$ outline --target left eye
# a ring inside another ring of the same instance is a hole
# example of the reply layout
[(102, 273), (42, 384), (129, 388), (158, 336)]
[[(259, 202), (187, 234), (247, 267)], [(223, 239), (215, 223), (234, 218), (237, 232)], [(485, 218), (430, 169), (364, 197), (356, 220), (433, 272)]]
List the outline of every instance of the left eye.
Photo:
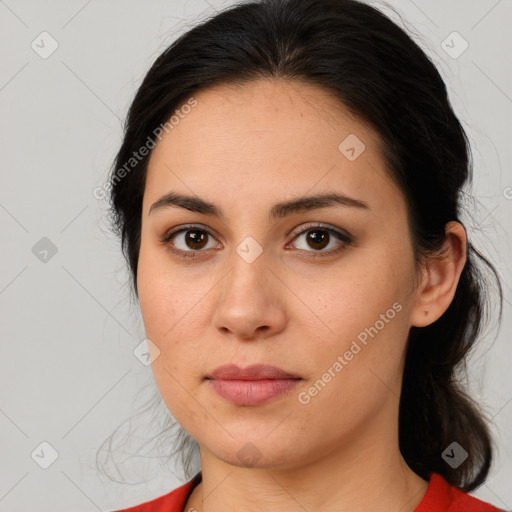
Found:
[[(299, 239), (305, 235), (307, 236), (303, 240), (302, 247), (297, 247), (301, 250), (309, 252), (321, 252), (322, 254), (332, 254), (338, 252), (351, 242), (351, 239), (346, 235), (333, 229), (321, 226), (311, 226), (297, 234), (294, 240)], [(332, 244), (338, 249), (323, 250), (337, 240), (337, 243)], [(312, 251), (308, 249), (314, 249)]]

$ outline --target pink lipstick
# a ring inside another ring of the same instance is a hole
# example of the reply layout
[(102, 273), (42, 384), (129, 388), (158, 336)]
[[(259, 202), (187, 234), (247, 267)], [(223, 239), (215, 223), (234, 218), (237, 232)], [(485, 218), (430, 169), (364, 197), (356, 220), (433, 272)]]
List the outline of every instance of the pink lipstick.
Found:
[(223, 398), (237, 405), (244, 406), (259, 405), (287, 392), (296, 386), (302, 379), (277, 367), (269, 365), (253, 365), (243, 368), (233, 364), (228, 364), (220, 367), (206, 377), (212, 389)]

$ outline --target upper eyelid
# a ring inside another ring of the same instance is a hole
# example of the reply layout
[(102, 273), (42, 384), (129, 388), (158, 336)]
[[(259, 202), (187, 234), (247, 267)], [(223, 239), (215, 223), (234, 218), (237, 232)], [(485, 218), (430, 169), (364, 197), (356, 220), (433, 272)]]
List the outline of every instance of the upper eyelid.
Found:
[(350, 235), (339, 228), (334, 227), (328, 224), (321, 223), (312, 221), (311, 223), (302, 224), (296, 228), (295, 228), (288, 233), (288, 235), (292, 235), (297, 236), (315, 228), (322, 229), (330, 232), (334, 232), (344, 237), (351, 238), (351, 235)]

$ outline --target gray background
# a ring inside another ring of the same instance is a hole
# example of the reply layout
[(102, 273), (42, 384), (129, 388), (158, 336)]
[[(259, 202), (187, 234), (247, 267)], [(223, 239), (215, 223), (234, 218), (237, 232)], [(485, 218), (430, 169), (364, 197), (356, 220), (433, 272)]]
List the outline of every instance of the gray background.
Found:
[[(0, 428), (1, 432), (0, 511), (105, 511), (138, 503), (165, 493), (184, 482), (179, 473), (165, 472), (154, 461), (134, 458), (132, 474), (147, 483), (120, 485), (98, 475), (93, 466), (96, 449), (115, 427), (134, 413), (134, 398), (144, 385), (151, 391), (152, 373), (132, 353), (145, 337), (137, 307), (130, 304), (128, 278), (116, 239), (109, 233), (105, 222), (106, 202), (95, 198), (92, 190), (103, 185), (121, 139), (121, 124), (134, 93), (153, 60), (176, 37), (204, 17), (233, 2), (164, 0), (140, 2), (122, 0), (57, 1), (0, 0), (0, 34), (2, 53), (0, 80), (2, 185), (0, 191), (2, 262), (0, 269), (1, 345), (0, 374)], [(512, 109), (511, 0), (454, 1), (404, 0), (392, 3), (400, 11), (407, 29), (437, 64), (447, 84), (454, 109), (464, 125), (473, 147), (475, 174), (472, 191), (477, 197), (467, 224), (470, 238), (495, 264), (503, 277), (505, 298), (503, 323), (498, 333), (492, 323), (470, 362), (470, 389), (493, 419), (499, 450), (488, 481), (473, 494), (504, 509), (512, 509), (512, 374), (510, 370), (512, 321), (511, 254), (512, 189), (510, 123)], [(39, 446), (46, 440), (59, 454), (47, 470), (39, 466), (50, 461), (51, 449)], [(52, 40), (41, 32), (48, 32), (59, 47), (45, 59), (40, 53), (51, 49)], [(456, 30), (470, 46), (460, 56), (463, 40), (448, 36)], [(444, 49), (450, 44), (452, 57)]]

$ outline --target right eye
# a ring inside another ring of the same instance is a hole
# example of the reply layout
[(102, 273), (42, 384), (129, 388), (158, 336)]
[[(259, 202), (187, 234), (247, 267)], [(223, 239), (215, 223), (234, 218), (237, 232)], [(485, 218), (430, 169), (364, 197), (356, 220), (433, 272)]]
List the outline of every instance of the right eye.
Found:
[(203, 249), (208, 249), (213, 247), (208, 247), (208, 236), (213, 239), (213, 235), (205, 229), (197, 226), (186, 226), (172, 232), (166, 236), (162, 242), (165, 243), (170, 252), (186, 258), (196, 258), (199, 256), (194, 253), (205, 252)]

